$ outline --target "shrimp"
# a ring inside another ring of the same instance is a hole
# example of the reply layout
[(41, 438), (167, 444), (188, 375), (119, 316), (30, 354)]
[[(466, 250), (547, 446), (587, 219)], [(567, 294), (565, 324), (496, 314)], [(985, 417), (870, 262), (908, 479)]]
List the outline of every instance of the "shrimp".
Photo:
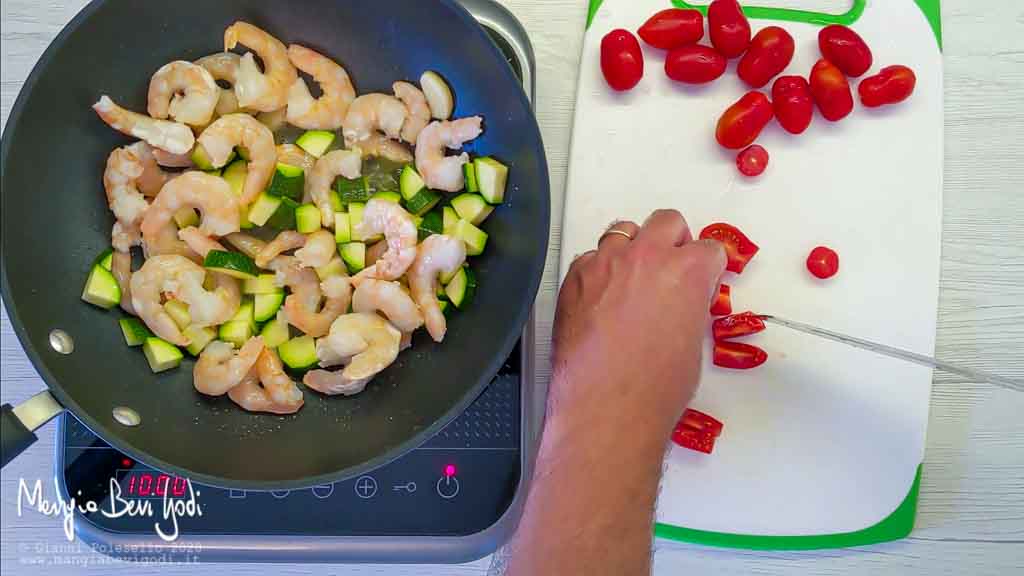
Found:
[(306, 236), (295, 231), (286, 230), (279, 233), (275, 239), (265, 245), (254, 258), (256, 264), (261, 268), (267, 268), (268, 264), (275, 258), (281, 254), (288, 251), (303, 247), (306, 242)]
[(190, 226), (178, 231), (177, 235), (192, 250), (204, 258), (212, 250), (226, 251), (225, 247), (215, 240), (205, 235), (196, 227)]
[(225, 51), (231, 50), (239, 43), (250, 48), (259, 55), (266, 69), (266, 73), (259, 70), (252, 53), (246, 53), (240, 60), (234, 89), (240, 106), (262, 112), (271, 112), (287, 105), (289, 89), (298, 77), (297, 71), (290, 61), (284, 44), (263, 30), (248, 23), (239, 21), (228, 27), (224, 34)]
[(397, 328), (404, 333), (412, 333), (423, 325), (424, 319), (419, 309), (407, 292), (403, 289), (399, 283), (372, 279), (368, 279), (360, 283), (353, 294), (352, 303), (353, 311), (359, 313), (368, 313), (381, 312)]
[(213, 77), (204, 67), (185, 61), (175, 61), (162, 66), (153, 76), (149, 84), (147, 110), (150, 116), (157, 119), (172, 118), (176, 121), (193, 126), (205, 126), (211, 121), (220, 95), (219, 89)]
[(304, 246), (295, 252), (295, 255), (301, 264), (306, 267), (317, 268), (325, 266), (330, 262), (337, 251), (334, 234), (328, 230), (321, 229), (306, 236)]
[(114, 250), (119, 251), (126, 252), (130, 251), (131, 247), (141, 245), (141, 232), (137, 223), (129, 226), (124, 226), (119, 220), (113, 224), (111, 235), (111, 244)]
[(330, 228), (334, 227), (334, 210), (331, 204), (330, 197), (331, 187), (336, 178), (340, 175), (350, 179), (361, 177), (362, 158), (359, 150), (336, 150), (326, 154), (317, 161), (312, 172), (306, 182), (306, 191), (316, 205), (320, 208), (323, 226)]
[[(180, 157), (160, 149), (152, 147), (143, 141), (124, 147), (140, 161), (143, 167), (142, 173), (136, 180), (136, 186), (143, 195), (149, 198), (155, 197), (166, 183), (176, 175), (165, 173), (160, 166), (173, 166), (169, 163), (160, 163)], [(190, 157), (187, 165), (191, 165)]]
[(193, 369), (193, 383), (196, 390), (203, 394), (211, 396), (221, 396), (240, 384), (260, 358), (265, 348), (262, 338), (258, 336), (249, 339), (236, 354), (232, 345), (222, 341), (213, 341), (206, 346), (200, 355)]
[(378, 131), (382, 132), (389, 138), (398, 139), (408, 114), (406, 107), (399, 99), (389, 95), (377, 93), (371, 93), (356, 98), (350, 105), (345, 118), (343, 133), (346, 144), (350, 147), (368, 138)]
[(195, 143), (195, 138), (191, 129), (186, 124), (156, 119), (124, 109), (113, 102), (107, 95), (103, 95), (93, 107), (94, 110), (103, 121), (116, 130), (130, 136), (143, 140), (152, 146), (163, 149), (175, 154), (183, 154), (191, 151)]
[(178, 326), (164, 308), (160, 299), (163, 293), (178, 294), (184, 285), (198, 286), (201, 290), (205, 272), (203, 268), (181, 255), (163, 255), (149, 258), (139, 270), (132, 275), (130, 283), (132, 306), (140, 318), (155, 335), (173, 344), (183, 346), (188, 345), (189, 341), (181, 332)]
[(266, 245), (264, 241), (248, 234), (237, 232), (224, 237), (225, 240), (238, 250), (251, 258), (255, 259)]
[(184, 154), (173, 154), (158, 148), (150, 148), (150, 152), (157, 167), (182, 168), (192, 168), (194, 165), (190, 153)]
[(288, 46), (288, 55), (292, 64), (298, 69), (311, 75), (320, 86), (323, 94), (318, 100), (313, 98), (304, 80), (299, 76), (291, 86), (289, 92), (287, 118), (288, 123), (307, 130), (334, 130), (342, 128), (349, 106), (356, 97), (354, 88), (350, 78), (344, 68), (330, 59), (308, 48), (295, 44)]
[(348, 310), (351, 299), (351, 286), (346, 276), (333, 276), (321, 282), (313, 269), (300, 266), (296, 257), (286, 256), (277, 256), (267, 266), (277, 273), (279, 283), (289, 287), (292, 292), (285, 300), (284, 309), (286, 317), (289, 323), (308, 335), (314, 337), (321, 337), (327, 334), (333, 321)]
[(390, 139), (380, 134), (375, 133), (358, 143), (358, 147), (364, 157), (382, 157), (397, 163), (406, 164), (411, 163), (415, 160), (412, 153), (405, 145), (398, 141)]
[(349, 358), (341, 355), (336, 352), (330, 346), (326, 338), (321, 338), (316, 340), (315, 344), (315, 348), (318, 360), (318, 365), (322, 368), (328, 368), (343, 365), (349, 361)]
[(173, 215), (179, 210), (185, 207), (197, 208), (203, 214), (199, 230), (206, 236), (223, 236), (239, 230), (240, 216), (238, 201), (227, 182), (221, 178), (200, 172), (188, 172), (167, 183), (147, 211), (141, 225), (143, 239), (147, 246), (155, 245), (158, 234), (172, 224)]
[[(210, 311), (197, 311), (195, 323), (206, 323), (210, 317), (222, 317), (223, 313), (216, 310), (230, 310), (234, 316), (241, 304), (241, 292), (238, 280), (226, 274), (215, 272), (212, 276), (216, 296), (212, 298), (205, 298), (201, 297), (197, 300)], [(178, 236), (192, 250), (204, 258), (212, 250), (225, 251), (225, 247), (218, 242), (202, 234), (198, 228), (188, 227), (178, 231)], [(210, 322), (215, 324), (220, 322)]]
[(115, 250), (112, 255), (111, 267), (111, 271), (121, 291), (120, 307), (127, 313), (131, 315), (136, 315), (132, 302), (130, 286), (132, 275), (132, 258), (129, 252)]
[(452, 192), (456, 192), (464, 188), (464, 176), (462, 166), (470, 160), (466, 153), (456, 156), (445, 156), (445, 148), (461, 149), (462, 144), (479, 136), (482, 131), (482, 118), (477, 116), (450, 121), (439, 121), (431, 123), (420, 133), (416, 147), (416, 168), (428, 188)]
[[(117, 148), (109, 155), (103, 177), (103, 182), (109, 206), (122, 230), (133, 237), (138, 224), (144, 217), (149, 207), (149, 203), (138, 189), (138, 182), (144, 174), (144, 164), (129, 148)], [(114, 243), (118, 250), (125, 251), (129, 250), (128, 240), (120, 240)]]
[(276, 132), (285, 127), (287, 120), (287, 108), (285, 107), (269, 112), (261, 112), (256, 115), (257, 120), (268, 127), (272, 132)]
[(419, 135), (431, 120), (431, 112), (423, 92), (411, 83), (400, 81), (393, 84), (394, 93), (405, 105), (408, 111), (408, 116), (401, 130), (401, 137), (404, 141), (415, 144)]
[(353, 232), (364, 238), (384, 233), (388, 249), (375, 263), (358, 274), (355, 280), (356, 284), (363, 278), (374, 278), (388, 280), (398, 279), (406, 272), (416, 259), (418, 235), (417, 227), (411, 215), (397, 204), (379, 199), (371, 199), (365, 206), (362, 220)]
[(285, 372), (277, 354), (273, 349), (265, 348), (260, 354), (255, 366), (242, 380), (239, 384), (228, 391), (229, 398), (245, 410), (253, 412), (264, 412), (283, 415), (297, 412), (304, 404), (303, 394)]
[(446, 320), (437, 300), (438, 274), (452, 274), (466, 261), (466, 245), (459, 239), (445, 235), (432, 235), (421, 243), (417, 256), (408, 276), (412, 295), (424, 315), (427, 329), (433, 339), (437, 342), (442, 342), (447, 328)]
[(318, 159), (311, 155), (301, 148), (293, 144), (281, 144), (276, 147), (277, 155), (277, 162), (289, 165), (303, 168), (307, 179), (311, 174)]
[(161, 255), (177, 255), (182, 256), (201, 265), (204, 260), (183, 241), (179, 239), (177, 226), (174, 221), (169, 221), (162, 226), (142, 244), (146, 258)]
[(352, 358), (343, 370), (335, 372), (316, 370), (307, 373), (302, 381), (307, 386), (324, 394), (331, 395), (341, 394), (354, 395), (362, 391), (371, 379), (394, 362), (398, 355), (403, 334), (387, 321), (375, 314), (354, 313), (341, 316), (332, 324), (327, 340), (329, 345), (338, 356)]
[(240, 202), (244, 206), (251, 204), (267, 185), (276, 167), (277, 154), (273, 133), (263, 124), (246, 114), (232, 114), (219, 118), (200, 135), (197, 145), (203, 147), (215, 167), (220, 167), (226, 164), (236, 146), (244, 146), (249, 152), (250, 160), (247, 167), (247, 173)]
[(388, 251), (388, 245), (386, 240), (381, 240), (367, 247), (365, 251), (365, 266), (371, 267)]
[(206, 69), (214, 79), (229, 83), (233, 89), (225, 89), (218, 86), (219, 96), (214, 112), (215, 118), (240, 111), (240, 107), (233, 88), (237, 81), (237, 75), (241, 57), (237, 54), (229, 52), (220, 52), (199, 59), (195, 63)]

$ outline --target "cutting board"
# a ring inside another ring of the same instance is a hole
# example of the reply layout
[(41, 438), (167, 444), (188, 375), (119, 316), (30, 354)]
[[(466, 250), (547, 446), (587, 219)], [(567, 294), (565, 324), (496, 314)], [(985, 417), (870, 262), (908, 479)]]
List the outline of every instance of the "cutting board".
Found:
[[(646, 75), (630, 93), (613, 93), (604, 82), (598, 61), (601, 37), (614, 28), (636, 29), (652, 14), (669, 6), (668, 0), (594, 0), (583, 47), (562, 236), (562, 275), (576, 255), (591, 250), (608, 225), (620, 217), (642, 222), (654, 208), (679, 208), (695, 231), (712, 222), (730, 222), (746, 232), (762, 249), (741, 277), (727, 273), (735, 309), (770, 313), (932, 356), (934, 352), (941, 241), (943, 152), (942, 60), (938, 0), (832, 1), (784, 0), (783, 7), (817, 8), (821, 13), (782, 11), (768, 1), (744, 3), (754, 29), (780, 23), (796, 38), (797, 54), (785, 73), (807, 75), (819, 55), (816, 39), (821, 23), (848, 23), (866, 39), (876, 55), (872, 73), (889, 64), (907, 64), (917, 72), (918, 84), (912, 99), (898, 106), (869, 111), (859, 105), (846, 120), (832, 125), (817, 114), (809, 131), (795, 138), (773, 122), (758, 140), (772, 155), (767, 173), (753, 180), (738, 175), (733, 154), (718, 147), (713, 134), (718, 116), (747, 90), (735, 74), (735, 60), (726, 75), (707, 87), (674, 84), (663, 73), (664, 52), (645, 46)], [(853, 546), (901, 538), (912, 530), (926, 437), (932, 370), (774, 327), (748, 340), (769, 352), (769, 362), (756, 370), (739, 372), (712, 367), (707, 346), (700, 389), (691, 407), (713, 414), (726, 424), (711, 456), (673, 447), (667, 456), (657, 511), (658, 536), (713, 545), (757, 549), (802, 549)], [(805, 270), (806, 255), (817, 245), (829, 245), (841, 255), (841, 272), (830, 281), (817, 281)]]

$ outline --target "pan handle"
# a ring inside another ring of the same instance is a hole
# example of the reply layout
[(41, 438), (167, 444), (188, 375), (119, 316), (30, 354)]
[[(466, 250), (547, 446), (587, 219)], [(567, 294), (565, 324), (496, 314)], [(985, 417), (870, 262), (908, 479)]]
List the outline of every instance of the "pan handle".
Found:
[(64, 411), (64, 407), (59, 404), (48, 391), (43, 391), (15, 407), (5, 404), (0, 407), (0, 453), (0, 468), (5, 466), (37, 440), (34, 431)]

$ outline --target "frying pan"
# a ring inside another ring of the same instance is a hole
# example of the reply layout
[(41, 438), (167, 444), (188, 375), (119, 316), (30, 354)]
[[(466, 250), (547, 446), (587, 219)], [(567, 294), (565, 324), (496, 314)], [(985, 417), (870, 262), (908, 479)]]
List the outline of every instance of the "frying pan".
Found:
[[(83, 9), (50, 45), (27, 80), (13, 108), (2, 141), (2, 228), (0, 232), (0, 283), (10, 319), (25, 351), (50, 389), (16, 409), (3, 406), (3, 463), (33, 441), (32, 430), (64, 407), (113, 447), (155, 468), (213, 486), (254, 490), (297, 489), (341, 480), (380, 466), (422, 443), (465, 409), (497, 372), (518, 340), (538, 289), (546, 254), (550, 206), (548, 172), (539, 131), (526, 97), (503, 56), (464, 8), (449, 0), (303, 0), (284, 3), (271, 0), (183, 0), (158, 4), (119, 0), (96, 0)], [(179, 369), (154, 375), (140, 351), (126, 347), (117, 323), (122, 312), (101, 310), (83, 302), (79, 295), (94, 257), (109, 246), (112, 221), (100, 180), (107, 154), (131, 141), (104, 125), (89, 108), (104, 92), (129, 109), (144, 110), (149, 77), (163, 64), (178, 59), (192, 60), (222, 50), (223, 30), (235, 20), (251, 21), (287, 43), (300, 43), (329, 55), (347, 68), (359, 93), (388, 92), (395, 79), (417, 80), (424, 70), (435, 70), (448, 80), (456, 97), (455, 117), (479, 114), (485, 118), (485, 133), (465, 147), (471, 153), (494, 155), (510, 166), (507, 200), (485, 223), (490, 237), (485, 255), (472, 260), (480, 284), (472, 306), (451, 318), (444, 345), (435, 344), (421, 332), (410, 349), (356, 397), (327, 397), (305, 389), (306, 404), (298, 414), (284, 417), (243, 412), (228, 399), (203, 397), (192, 386), (192, 363), (187, 359)], [(138, 425), (123, 425), (125, 408), (138, 417)]]

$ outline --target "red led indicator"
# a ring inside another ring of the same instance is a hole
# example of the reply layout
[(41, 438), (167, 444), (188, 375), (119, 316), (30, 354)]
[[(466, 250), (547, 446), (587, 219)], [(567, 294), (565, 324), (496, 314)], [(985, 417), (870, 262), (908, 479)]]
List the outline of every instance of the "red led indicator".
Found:
[(447, 464), (444, 470), (445, 477), (452, 477), (456, 475), (457, 470), (455, 464)]
[(132, 465), (132, 461), (130, 459), (126, 458), (122, 460), (122, 465), (125, 467), (129, 467)]

